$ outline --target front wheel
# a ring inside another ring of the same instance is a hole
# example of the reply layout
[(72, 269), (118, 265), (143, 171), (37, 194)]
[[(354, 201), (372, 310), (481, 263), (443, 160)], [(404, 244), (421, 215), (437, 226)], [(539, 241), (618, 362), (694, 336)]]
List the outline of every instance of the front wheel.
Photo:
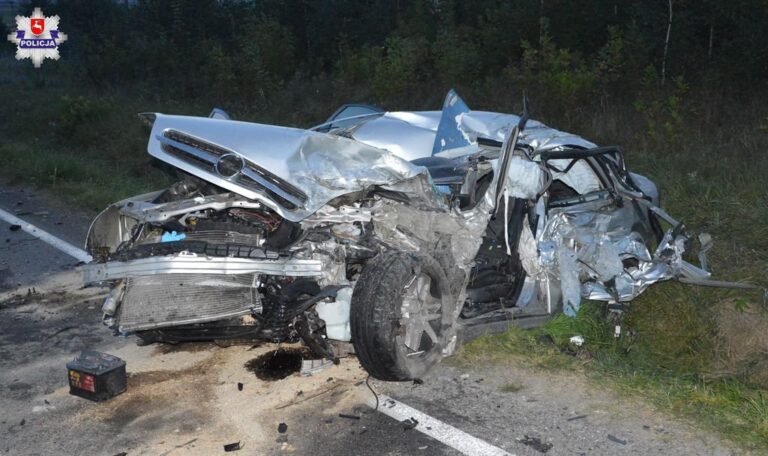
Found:
[(453, 310), (456, 304), (451, 294), (447, 277), (437, 261), (427, 255), (397, 252), (383, 253), (365, 267), (354, 289), (350, 319), (353, 343), (361, 364), (374, 378), (390, 381), (406, 381), (421, 377), (443, 357), (453, 352), (457, 340), (454, 330)]

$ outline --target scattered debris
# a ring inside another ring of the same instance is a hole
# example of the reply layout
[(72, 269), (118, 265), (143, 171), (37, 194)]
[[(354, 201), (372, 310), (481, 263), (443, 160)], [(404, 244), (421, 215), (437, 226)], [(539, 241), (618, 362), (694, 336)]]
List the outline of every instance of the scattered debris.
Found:
[(611, 434), (608, 434), (607, 436), (608, 440), (622, 445), (626, 445), (627, 443), (627, 441), (616, 437)]
[(339, 413), (338, 417), (344, 418), (356, 420), (360, 420), (361, 418), (360, 416), (347, 414), (341, 413)]
[(417, 427), (419, 423), (419, 421), (412, 417), (401, 422), (405, 431), (413, 429)]
[(421, 379), (418, 378), (413, 380), (413, 385), (421, 385), (425, 382)]
[(547, 453), (554, 445), (550, 443), (546, 443), (542, 442), (540, 438), (535, 437), (531, 437), (525, 434), (522, 439), (518, 438), (517, 441), (538, 451), (542, 453)]
[(238, 381), (237, 386), (238, 391), (243, 391), (244, 385), (243, 383), (239, 382)]
[(571, 417), (566, 420), (568, 421), (573, 421), (585, 418), (589, 415), (579, 415), (577, 416)]
[(13, 224), (9, 226), (10, 231), (17, 231), (21, 230), (21, 225), (15, 224)]
[(584, 336), (579, 335), (575, 335), (577, 336), (572, 336), (570, 339), (570, 343), (578, 347), (580, 347), (584, 344), (585, 340)]
[(231, 452), (238, 451), (242, 449), (241, 442), (239, 441), (237, 442), (223, 445), (223, 448), (225, 452)]
[(22, 419), (20, 423), (19, 424), (20, 426), (24, 426), (26, 423), (26, 419)]
[(321, 372), (334, 365), (334, 363), (327, 359), (303, 359), (300, 372), (302, 376), (310, 376)]
[(119, 453), (118, 453), (112, 456), (126, 456), (129, 454), (126, 452), (121, 452)]
[(287, 432), (288, 427), (286, 423), (279, 423), (278, 428), (278, 432), (281, 434), (283, 434)]

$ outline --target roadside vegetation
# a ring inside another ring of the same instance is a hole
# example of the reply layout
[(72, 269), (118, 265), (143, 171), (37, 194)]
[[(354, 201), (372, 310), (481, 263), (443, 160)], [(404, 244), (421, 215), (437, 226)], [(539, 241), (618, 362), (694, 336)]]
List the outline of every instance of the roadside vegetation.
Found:
[[(113, 200), (166, 186), (174, 177), (145, 153), (148, 130), (136, 117), (137, 112), (151, 111), (206, 116), (214, 105), (226, 109), (237, 119), (305, 127), (322, 122), (342, 103), (363, 102), (389, 109), (438, 109), (447, 90), (455, 87), (471, 108), (518, 113), (523, 89), (528, 92), (533, 117), (561, 130), (572, 131), (602, 145), (621, 144), (631, 168), (652, 178), (661, 187), (663, 207), (694, 231), (709, 231), (716, 241), (709, 263), (717, 278), (768, 285), (768, 79), (763, 30), (768, 21), (768, 8), (759, 0), (681, 2), (482, 0), (469, 2), (412, 0), (359, 2), (353, 1), (141, 1), (133, 6), (105, 0), (75, 0), (42, 6), (47, 15), (60, 14), (62, 30), (69, 35), (59, 61), (46, 60), (41, 69), (14, 59), (11, 43), (0, 43), (0, 177), (48, 188), (80, 207), (95, 211)], [(586, 305), (576, 319), (557, 317), (543, 328), (483, 338), (464, 348), (459, 360), (466, 362), (523, 360), (551, 369), (576, 369), (629, 394), (637, 394), (698, 421), (747, 447), (768, 449), (768, 319), (763, 296), (752, 293), (664, 284), (652, 288), (632, 304), (623, 321), (623, 335), (617, 341), (600, 305)], [(586, 343), (577, 349), (568, 342), (572, 335), (584, 335)]]

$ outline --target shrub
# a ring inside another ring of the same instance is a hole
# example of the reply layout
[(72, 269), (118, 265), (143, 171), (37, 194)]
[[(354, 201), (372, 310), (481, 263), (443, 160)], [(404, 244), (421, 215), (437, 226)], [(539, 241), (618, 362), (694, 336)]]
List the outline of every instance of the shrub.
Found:
[(93, 125), (103, 122), (105, 118), (110, 112), (111, 105), (106, 99), (81, 96), (62, 96), (58, 127), (56, 132), (64, 139), (73, 144), (89, 144), (98, 138), (98, 132)]
[(430, 64), (429, 46), (424, 38), (390, 36), (385, 43), (385, 55), (376, 67), (373, 81), (371, 82), (374, 94), (381, 100), (404, 100), (415, 90), (419, 82), (423, 80), (426, 74), (429, 74)]

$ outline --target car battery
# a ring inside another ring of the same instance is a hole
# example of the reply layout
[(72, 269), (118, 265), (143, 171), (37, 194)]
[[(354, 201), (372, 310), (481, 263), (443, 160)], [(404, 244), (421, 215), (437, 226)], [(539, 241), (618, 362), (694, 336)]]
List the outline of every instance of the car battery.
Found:
[(115, 356), (88, 349), (84, 350), (67, 365), (70, 390), (70, 394), (98, 402), (111, 398), (125, 391), (127, 387), (126, 362)]

